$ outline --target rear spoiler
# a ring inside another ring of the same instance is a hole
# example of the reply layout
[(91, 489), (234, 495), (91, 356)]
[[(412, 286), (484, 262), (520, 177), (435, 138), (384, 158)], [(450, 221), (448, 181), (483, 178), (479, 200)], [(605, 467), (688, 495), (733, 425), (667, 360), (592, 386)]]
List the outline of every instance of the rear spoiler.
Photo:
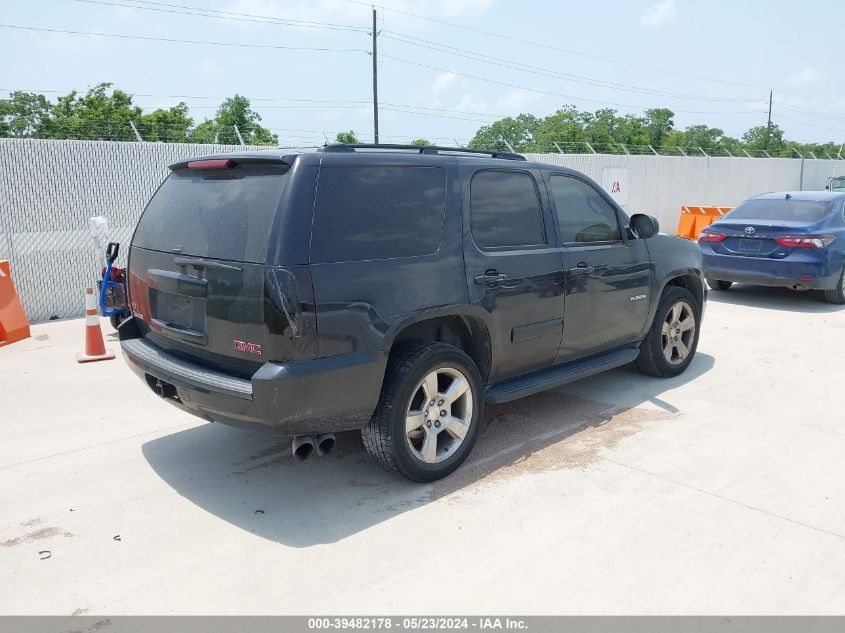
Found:
[(169, 170), (174, 171), (185, 169), (230, 169), (238, 165), (249, 164), (263, 164), (291, 166), (296, 156), (256, 156), (246, 155), (222, 156), (218, 155), (193, 158), (175, 163), (169, 165)]

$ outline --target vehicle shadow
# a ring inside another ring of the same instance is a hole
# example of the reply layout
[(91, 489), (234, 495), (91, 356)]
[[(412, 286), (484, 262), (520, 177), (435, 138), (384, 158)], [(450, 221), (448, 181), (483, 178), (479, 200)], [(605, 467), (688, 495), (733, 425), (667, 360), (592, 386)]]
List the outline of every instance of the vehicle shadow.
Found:
[[(141, 449), (152, 469), (182, 497), (239, 528), (293, 548), (335, 542), (442, 497), (464, 492), (477, 484), (532, 472), (582, 467), (599, 458), (601, 452), (650, 424), (674, 418), (678, 408), (664, 406), (659, 394), (695, 379), (715, 366), (713, 357), (699, 353), (683, 376), (665, 380), (644, 376), (627, 366), (578, 382), (579, 390), (597, 388), (601, 393), (621, 396), (613, 402), (601, 402), (571, 395), (565, 386), (510, 403), (487, 408), (486, 426), (467, 462), (450, 477), (430, 485), (413, 484), (381, 470), (365, 452), (358, 432), (339, 434), (337, 449), (330, 455), (294, 463), (288, 439), (209, 423), (146, 442)], [(650, 401), (658, 406), (636, 407)]]
[(734, 284), (728, 291), (711, 290), (708, 294), (708, 301), (750, 307), (755, 307), (793, 312), (814, 313), (827, 313), (845, 310), (845, 306), (836, 305), (825, 302), (821, 291), (795, 291), (787, 288)]

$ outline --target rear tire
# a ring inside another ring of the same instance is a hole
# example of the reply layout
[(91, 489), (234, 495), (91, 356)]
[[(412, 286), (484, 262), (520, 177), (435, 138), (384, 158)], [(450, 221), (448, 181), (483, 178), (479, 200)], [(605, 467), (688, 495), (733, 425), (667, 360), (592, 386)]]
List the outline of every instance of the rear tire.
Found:
[(431, 482), (449, 475), (465, 461), (474, 445), (483, 419), (485, 394), (480, 373), (471, 358), (457, 347), (437, 342), (419, 342), (405, 345), (391, 353), (379, 402), (369, 423), (362, 431), (363, 442), (370, 455), (385, 469), (416, 482)]
[(685, 371), (691, 362), (696, 352), (699, 335), (700, 307), (694, 296), (687, 289), (677, 286), (669, 286), (664, 291), (655, 314), (654, 320), (646, 337), (641, 344), (640, 353), (635, 363), (642, 372), (659, 377), (674, 377)]
[(824, 298), (829, 303), (837, 305), (845, 305), (845, 269), (844, 267), (838, 282), (837, 288), (824, 291)]
[(707, 278), (706, 280), (709, 287), (714, 290), (725, 291), (729, 289), (734, 283), (730, 281), (718, 280)]

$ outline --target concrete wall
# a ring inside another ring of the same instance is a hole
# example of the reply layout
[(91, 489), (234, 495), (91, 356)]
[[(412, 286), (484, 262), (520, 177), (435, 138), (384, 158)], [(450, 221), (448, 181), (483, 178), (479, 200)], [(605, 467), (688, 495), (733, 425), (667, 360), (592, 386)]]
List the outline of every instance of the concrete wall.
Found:
[[(0, 139), (0, 259), (11, 259), (14, 279), (28, 316), (34, 322), (81, 315), (84, 309), (83, 288), (92, 283), (99, 268), (92, 238), (88, 231), (88, 218), (101, 215), (109, 219), (111, 239), (127, 244), (141, 211), (167, 173), (167, 165), (192, 156), (241, 149), (237, 147), (181, 144)], [(664, 232), (674, 233), (681, 204), (734, 205), (751, 195), (765, 191), (801, 189), (802, 161), (798, 159), (772, 159), (540, 154), (528, 158), (578, 169), (601, 183), (604, 168), (627, 169), (626, 210), (646, 212), (658, 216)], [(822, 189), (835, 168), (839, 175), (845, 174), (845, 161), (803, 160), (803, 188)]]
[(677, 227), (679, 211), (682, 205), (734, 206), (750, 196), (767, 191), (812, 190), (824, 189), (830, 175), (845, 175), (845, 161), (755, 158), (640, 156), (553, 154), (527, 154), (530, 159), (581, 170), (602, 185), (602, 171), (607, 168), (628, 168), (628, 202), (622, 206), (630, 213), (641, 212), (653, 215), (659, 219), (662, 231), (673, 234)]

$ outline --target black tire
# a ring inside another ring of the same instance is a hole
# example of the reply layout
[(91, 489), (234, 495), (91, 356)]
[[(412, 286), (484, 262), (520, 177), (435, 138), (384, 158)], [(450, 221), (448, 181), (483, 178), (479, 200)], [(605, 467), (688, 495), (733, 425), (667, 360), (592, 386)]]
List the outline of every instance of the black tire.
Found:
[(837, 288), (830, 290), (825, 290), (824, 295), (825, 301), (832, 304), (839, 305), (845, 305), (845, 269), (844, 267), (838, 282)]
[(121, 315), (117, 314), (113, 315), (112, 314), (109, 318), (112, 326), (116, 331), (122, 322), (122, 320)]
[[(700, 332), (700, 318), (701, 308), (693, 295), (687, 289), (677, 286), (668, 286), (664, 291), (658, 306), (655, 317), (646, 337), (641, 344), (640, 353), (635, 362), (640, 371), (658, 377), (675, 377), (687, 369), (695, 354)], [(688, 354), (684, 359), (676, 362), (670, 362), (664, 354), (663, 327), (667, 320), (673, 307), (680, 303), (685, 303), (689, 308), (694, 318), (694, 330), (687, 346)]]
[(713, 290), (725, 291), (731, 288), (734, 283), (730, 281), (716, 280), (708, 278), (706, 279), (708, 287)]
[[(440, 479), (450, 474), (463, 463), (471, 451), (478, 435), (484, 413), (485, 395), (483, 382), (477, 367), (470, 357), (457, 347), (437, 342), (420, 342), (406, 344), (392, 353), (388, 361), (382, 390), (377, 407), (367, 426), (362, 431), (363, 442), (370, 455), (385, 469), (416, 482), (428, 482)], [(406, 414), (414, 398), (418, 397), (420, 384), (427, 375), (439, 368), (451, 368), (457, 370), (467, 379), (472, 400), (472, 411), (466, 434), (454, 453), (438, 463), (426, 463), (415, 454), (406, 435)]]

